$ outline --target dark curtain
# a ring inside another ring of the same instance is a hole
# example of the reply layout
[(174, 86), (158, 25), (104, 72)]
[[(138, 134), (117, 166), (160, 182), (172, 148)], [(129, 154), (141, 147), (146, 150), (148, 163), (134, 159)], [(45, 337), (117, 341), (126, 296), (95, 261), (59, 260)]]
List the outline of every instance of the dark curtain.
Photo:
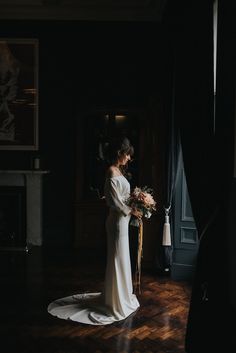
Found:
[(230, 71), (229, 64), (232, 64), (232, 58), (229, 58), (229, 45), (227, 36), (230, 31), (229, 21), (232, 16), (230, 8), (233, 3), (229, 1), (220, 1), (219, 12), (218, 80), (217, 85), (218, 93), (216, 99), (216, 119), (214, 123), (213, 65), (213, 1), (197, 1), (169, 2), (169, 27), (172, 32), (172, 44), (174, 48), (176, 59), (175, 84), (175, 119), (180, 131), (183, 159), (187, 183), (193, 214), (200, 239), (196, 268), (193, 283), (186, 334), (186, 352), (209, 352), (232, 346), (232, 340), (233, 333), (228, 324), (228, 319), (232, 314), (229, 298), (228, 271), (227, 221), (229, 184), (232, 167), (232, 136), (233, 132), (232, 117), (232, 89), (234, 73)]
[[(165, 219), (163, 229), (163, 236), (161, 249), (162, 267), (165, 273), (169, 273), (171, 271), (173, 250), (173, 239), (172, 235), (173, 229), (173, 215), (172, 211), (173, 201), (173, 197), (175, 190), (177, 177), (180, 165), (180, 139), (179, 130), (175, 120), (175, 83), (174, 64), (173, 67), (173, 78), (171, 83), (172, 87), (171, 103), (170, 106), (171, 108), (169, 116), (167, 120), (167, 126), (166, 130), (167, 132), (165, 158), (166, 163), (165, 167), (164, 202), (164, 211)], [(170, 229), (171, 242), (170, 246), (165, 244), (165, 238), (164, 234), (165, 228), (168, 232), (169, 227)]]
[[(162, 113), (165, 117), (161, 131), (164, 137), (162, 137), (165, 148), (163, 152), (162, 177), (162, 190), (161, 207), (162, 217), (159, 242), (157, 250), (156, 263), (156, 268), (159, 274), (169, 275), (172, 267), (173, 243), (173, 212), (172, 214), (173, 199), (180, 162), (180, 139), (179, 130), (175, 118), (175, 55), (173, 50), (173, 46), (168, 45), (170, 44), (172, 34), (169, 30), (169, 24), (167, 18), (164, 18), (162, 25), (162, 30), (163, 38), (165, 38), (162, 43), (162, 57), (166, 59), (162, 64), (164, 78), (162, 88), (162, 105), (163, 109)], [(170, 244), (165, 244), (165, 239), (168, 240), (168, 235), (170, 232)]]

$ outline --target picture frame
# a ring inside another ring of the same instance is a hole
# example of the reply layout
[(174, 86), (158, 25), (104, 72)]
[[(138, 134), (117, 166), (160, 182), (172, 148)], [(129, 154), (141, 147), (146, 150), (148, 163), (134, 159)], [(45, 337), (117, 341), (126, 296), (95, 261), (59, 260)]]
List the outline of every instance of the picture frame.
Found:
[(34, 38), (0, 38), (0, 150), (38, 150), (38, 70), (38, 39)]

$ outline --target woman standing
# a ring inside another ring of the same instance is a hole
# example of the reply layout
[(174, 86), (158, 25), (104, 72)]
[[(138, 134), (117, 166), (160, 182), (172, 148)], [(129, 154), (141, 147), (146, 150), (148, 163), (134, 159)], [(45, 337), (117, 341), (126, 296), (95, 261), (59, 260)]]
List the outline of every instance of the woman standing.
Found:
[(132, 146), (127, 138), (113, 140), (108, 147), (108, 154), (109, 166), (107, 171), (104, 189), (105, 200), (109, 209), (109, 213), (106, 222), (107, 244), (107, 259), (104, 289), (102, 293), (91, 293), (79, 294), (54, 301), (48, 307), (49, 313), (60, 318), (67, 319), (88, 324), (99, 325), (109, 324), (126, 318), (139, 308), (139, 303), (133, 291), (130, 257), (129, 244), (129, 223), (131, 214), (139, 218), (142, 216), (140, 212), (127, 206), (124, 201), (130, 195), (130, 185), (124, 174), (126, 166), (134, 151)]

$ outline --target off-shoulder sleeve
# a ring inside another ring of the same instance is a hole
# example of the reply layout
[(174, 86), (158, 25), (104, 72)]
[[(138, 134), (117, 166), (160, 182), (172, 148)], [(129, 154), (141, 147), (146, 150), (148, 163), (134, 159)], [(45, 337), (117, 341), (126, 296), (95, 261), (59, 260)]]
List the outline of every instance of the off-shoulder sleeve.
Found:
[(125, 204), (119, 191), (117, 183), (117, 180), (112, 178), (108, 178), (106, 181), (106, 185), (105, 192), (106, 201), (109, 207), (116, 210), (116, 211), (121, 212), (126, 216), (130, 214), (131, 212), (131, 208)]

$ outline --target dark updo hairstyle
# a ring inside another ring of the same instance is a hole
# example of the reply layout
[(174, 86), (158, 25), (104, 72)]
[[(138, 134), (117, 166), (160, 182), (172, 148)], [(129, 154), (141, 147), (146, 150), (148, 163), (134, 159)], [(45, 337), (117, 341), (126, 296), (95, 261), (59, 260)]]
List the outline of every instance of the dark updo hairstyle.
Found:
[[(128, 138), (123, 136), (116, 136), (109, 142), (108, 142), (106, 150), (106, 155), (107, 165), (109, 166), (113, 164), (117, 161), (119, 157), (125, 154), (128, 155), (133, 156), (134, 152), (134, 149), (130, 142)], [(126, 174), (127, 165), (125, 166), (120, 166), (120, 169), (123, 174)]]

